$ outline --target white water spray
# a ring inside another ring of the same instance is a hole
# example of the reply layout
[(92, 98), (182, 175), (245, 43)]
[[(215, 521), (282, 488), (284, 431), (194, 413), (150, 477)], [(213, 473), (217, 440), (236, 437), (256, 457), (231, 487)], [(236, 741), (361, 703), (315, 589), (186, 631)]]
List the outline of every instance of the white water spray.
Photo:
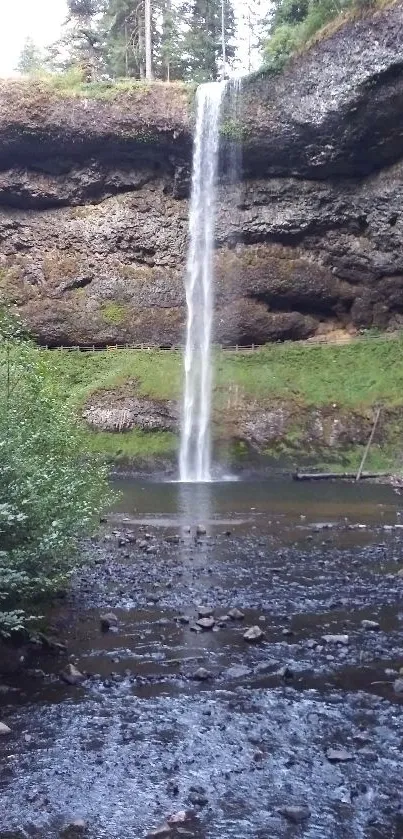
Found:
[(192, 189), (189, 226), (190, 240), (186, 277), (186, 294), (188, 315), (185, 356), (185, 379), (180, 456), (180, 480), (184, 482), (211, 482), (211, 451), (210, 428), (212, 380), (211, 349), (213, 309), (213, 256), (217, 162), (219, 147), (219, 128), (221, 104), (225, 87), (225, 83), (212, 83), (199, 86), (197, 93), (197, 111), (196, 132), (193, 157)]

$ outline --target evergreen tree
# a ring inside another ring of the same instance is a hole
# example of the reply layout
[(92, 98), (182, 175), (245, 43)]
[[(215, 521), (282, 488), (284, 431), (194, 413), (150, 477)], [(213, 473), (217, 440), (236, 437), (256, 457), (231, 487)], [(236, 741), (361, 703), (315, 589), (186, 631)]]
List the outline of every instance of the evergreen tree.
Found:
[[(145, 57), (145, 22), (146, 10), (144, 0), (108, 0), (101, 26), (106, 46), (106, 56), (110, 74), (114, 77), (131, 76), (137, 78), (146, 78)], [(181, 40), (177, 5), (175, 0), (152, 0), (151, 7), (151, 46), (153, 75), (164, 80), (182, 78), (183, 66), (181, 54)]]
[(101, 25), (105, 40), (107, 62), (110, 74), (114, 77), (127, 77), (144, 78), (145, 74), (144, 10), (144, 0), (109, 0), (105, 10)]
[(28, 37), (25, 42), (19, 58), (19, 60), (16, 68), (18, 72), (24, 75), (29, 75), (41, 69), (42, 65), (42, 58), (41, 53), (32, 38)]
[(224, 6), (224, 29), (227, 61), (231, 62), (235, 54), (235, 49), (233, 41), (235, 33), (235, 15), (232, 0), (189, 0), (183, 3), (183, 17), (187, 27), (187, 31), (184, 37), (184, 56), (186, 64), (186, 76), (199, 82), (217, 79), (222, 71), (226, 69), (222, 67), (222, 2)]
[(98, 77), (103, 70), (103, 62), (102, 45), (99, 28), (98, 17), (104, 8), (104, 0), (67, 0), (69, 16), (67, 22), (68, 30), (64, 39), (64, 43), (68, 48), (70, 65), (78, 66), (82, 72), (85, 79), (91, 81)]
[(172, 0), (160, 0), (162, 20), (161, 35), (158, 53), (159, 63), (160, 63), (159, 72), (160, 77), (167, 81), (183, 78), (184, 69), (182, 37), (179, 24), (180, 20), (177, 7), (173, 4)]

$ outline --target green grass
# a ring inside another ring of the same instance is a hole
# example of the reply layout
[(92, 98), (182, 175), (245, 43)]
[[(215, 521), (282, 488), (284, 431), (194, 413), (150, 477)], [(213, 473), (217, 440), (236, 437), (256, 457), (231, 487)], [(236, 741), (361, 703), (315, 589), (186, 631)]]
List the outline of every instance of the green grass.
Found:
[(218, 359), (218, 383), (232, 382), (241, 386), (245, 392), (258, 397), (282, 397), (293, 398), (307, 405), (323, 405), (335, 403), (339, 406), (360, 408), (369, 407), (379, 402), (392, 406), (403, 405), (403, 340), (382, 340), (370, 341), (365, 339), (344, 346), (326, 345), (301, 345), (293, 343), (278, 345), (269, 345), (255, 354), (229, 354)]
[(119, 434), (108, 432), (85, 432), (85, 437), (90, 451), (102, 455), (115, 462), (125, 462), (135, 459), (138, 464), (143, 460), (156, 459), (174, 456), (177, 450), (177, 436), (170, 432), (154, 432), (147, 433), (140, 430), (132, 430)]
[(163, 399), (178, 398), (180, 393), (182, 365), (180, 355), (173, 352), (122, 350), (110, 350), (101, 352), (57, 351), (48, 352), (49, 363), (55, 371), (65, 388), (69, 401), (78, 406), (93, 392), (123, 385), (130, 380), (136, 379), (137, 392), (145, 396)]
[[(25, 79), (26, 83), (39, 83), (52, 92), (65, 96), (79, 97), (103, 100), (112, 100), (123, 94), (139, 94), (145, 97), (153, 87), (167, 85), (163, 82), (140, 80), (132, 78), (124, 78), (87, 82), (81, 69), (72, 67), (69, 71), (54, 73), (40, 70), (31, 74)], [(187, 96), (188, 88), (193, 92), (193, 87), (184, 82), (174, 82), (169, 84), (171, 90), (177, 89), (182, 90)]]
[[(253, 353), (216, 351), (215, 355), (216, 387), (223, 390), (232, 385), (239, 385), (245, 393), (260, 399), (292, 398), (307, 406), (333, 404), (348, 408), (368, 408), (379, 402), (391, 407), (403, 405), (403, 339), (370, 341), (364, 339), (344, 346), (326, 345), (305, 345), (290, 343), (269, 345)], [(178, 399), (181, 391), (182, 363), (180, 353), (165, 351), (110, 350), (101, 352), (48, 352), (49, 362), (65, 385), (66, 392), (75, 404), (80, 404), (92, 392), (121, 385), (135, 378), (139, 394), (162, 399)]]
[[(279, 459), (294, 459), (301, 456), (301, 429), (298, 424), (298, 409), (336, 405), (338, 409), (367, 415), (380, 402), (388, 408), (403, 406), (403, 340), (381, 338), (377, 340), (360, 340), (345, 346), (325, 345), (306, 345), (291, 343), (269, 345), (253, 353), (216, 351), (214, 355), (217, 407), (226, 405), (230, 387), (238, 386), (246, 405), (249, 397), (268, 407), (278, 400), (292, 401), (296, 420), (292, 428), (282, 442), (267, 453)], [(182, 382), (182, 360), (180, 352), (158, 351), (109, 350), (100, 352), (52, 351), (47, 353), (48, 362), (56, 373), (68, 400), (78, 410), (93, 392), (127, 386), (139, 394), (162, 400), (180, 398)], [(91, 448), (114, 459), (133, 459), (171, 457), (177, 449), (177, 435), (170, 433), (133, 431), (120, 434), (86, 432)], [(400, 446), (401, 431), (399, 422), (390, 422), (385, 446), (371, 452), (368, 468), (378, 472), (389, 469)], [(330, 451), (316, 452), (316, 458), (340, 471), (357, 468), (363, 448), (358, 447), (349, 451), (336, 452)]]

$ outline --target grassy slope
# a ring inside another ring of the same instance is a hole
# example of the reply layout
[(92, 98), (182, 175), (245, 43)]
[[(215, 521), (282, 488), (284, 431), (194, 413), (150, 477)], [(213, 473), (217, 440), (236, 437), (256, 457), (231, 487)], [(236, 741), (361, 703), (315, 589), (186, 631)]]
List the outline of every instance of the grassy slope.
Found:
[(176, 81), (168, 83), (161, 81), (149, 81), (130, 78), (125, 78), (88, 82), (84, 81), (82, 73), (77, 67), (65, 72), (57, 73), (41, 71), (16, 79), (14, 83), (18, 84), (22, 88), (38, 87), (60, 96), (95, 99), (111, 101), (122, 95), (145, 95), (153, 87), (168, 87), (171, 93), (178, 92), (181, 96), (182, 92), (193, 97), (196, 86), (193, 82)]
[[(215, 363), (217, 388), (221, 395), (229, 386), (238, 385), (244, 394), (266, 403), (275, 398), (285, 398), (303, 406), (325, 406), (336, 402), (339, 406), (364, 412), (379, 401), (392, 408), (403, 404), (403, 340), (379, 339), (375, 341), (364, 340), (345, 346), (302, 345), (293, 343), (267, 346), (254, 354), (216, 352)], [(162, 399), (175, 399), (180, 397), (182, 366), (180, 354), (173, 352), (144, 352), (112, 350), (107, 352), (86, 353), (54, 351), (48, 354), (49, 362), (56, 371), (72, 404), (79, 407), (93, 391), (122, 385), (129, 380), (135, 380), (139, 393)], [(89, 434), (92, 447), (113, 457), (124, 456), (136, 458), (169, 455), (176, 451), (176, 436), (168, 433), (146, 433), (134, 431), (123, 434)], [(372, 457), (372, 468), (386, 467), (387, 452), (378, 452), (375, 447)], [(354, 451), (346, 454), (353, 467), (359, 458), (360, 452)]]

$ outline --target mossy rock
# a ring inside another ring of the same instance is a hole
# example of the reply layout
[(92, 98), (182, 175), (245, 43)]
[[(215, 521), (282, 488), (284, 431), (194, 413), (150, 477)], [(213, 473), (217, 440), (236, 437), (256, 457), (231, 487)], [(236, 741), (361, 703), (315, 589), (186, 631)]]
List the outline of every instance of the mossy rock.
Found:
[(112, 301), (107, 301), (109, 302), (104, 302), (101, 306), (101, 311), (103, 320), (108, 324), (117, 326), (121, 324), (125, 319), (128, 313), (127, 307), (124, 304)]

